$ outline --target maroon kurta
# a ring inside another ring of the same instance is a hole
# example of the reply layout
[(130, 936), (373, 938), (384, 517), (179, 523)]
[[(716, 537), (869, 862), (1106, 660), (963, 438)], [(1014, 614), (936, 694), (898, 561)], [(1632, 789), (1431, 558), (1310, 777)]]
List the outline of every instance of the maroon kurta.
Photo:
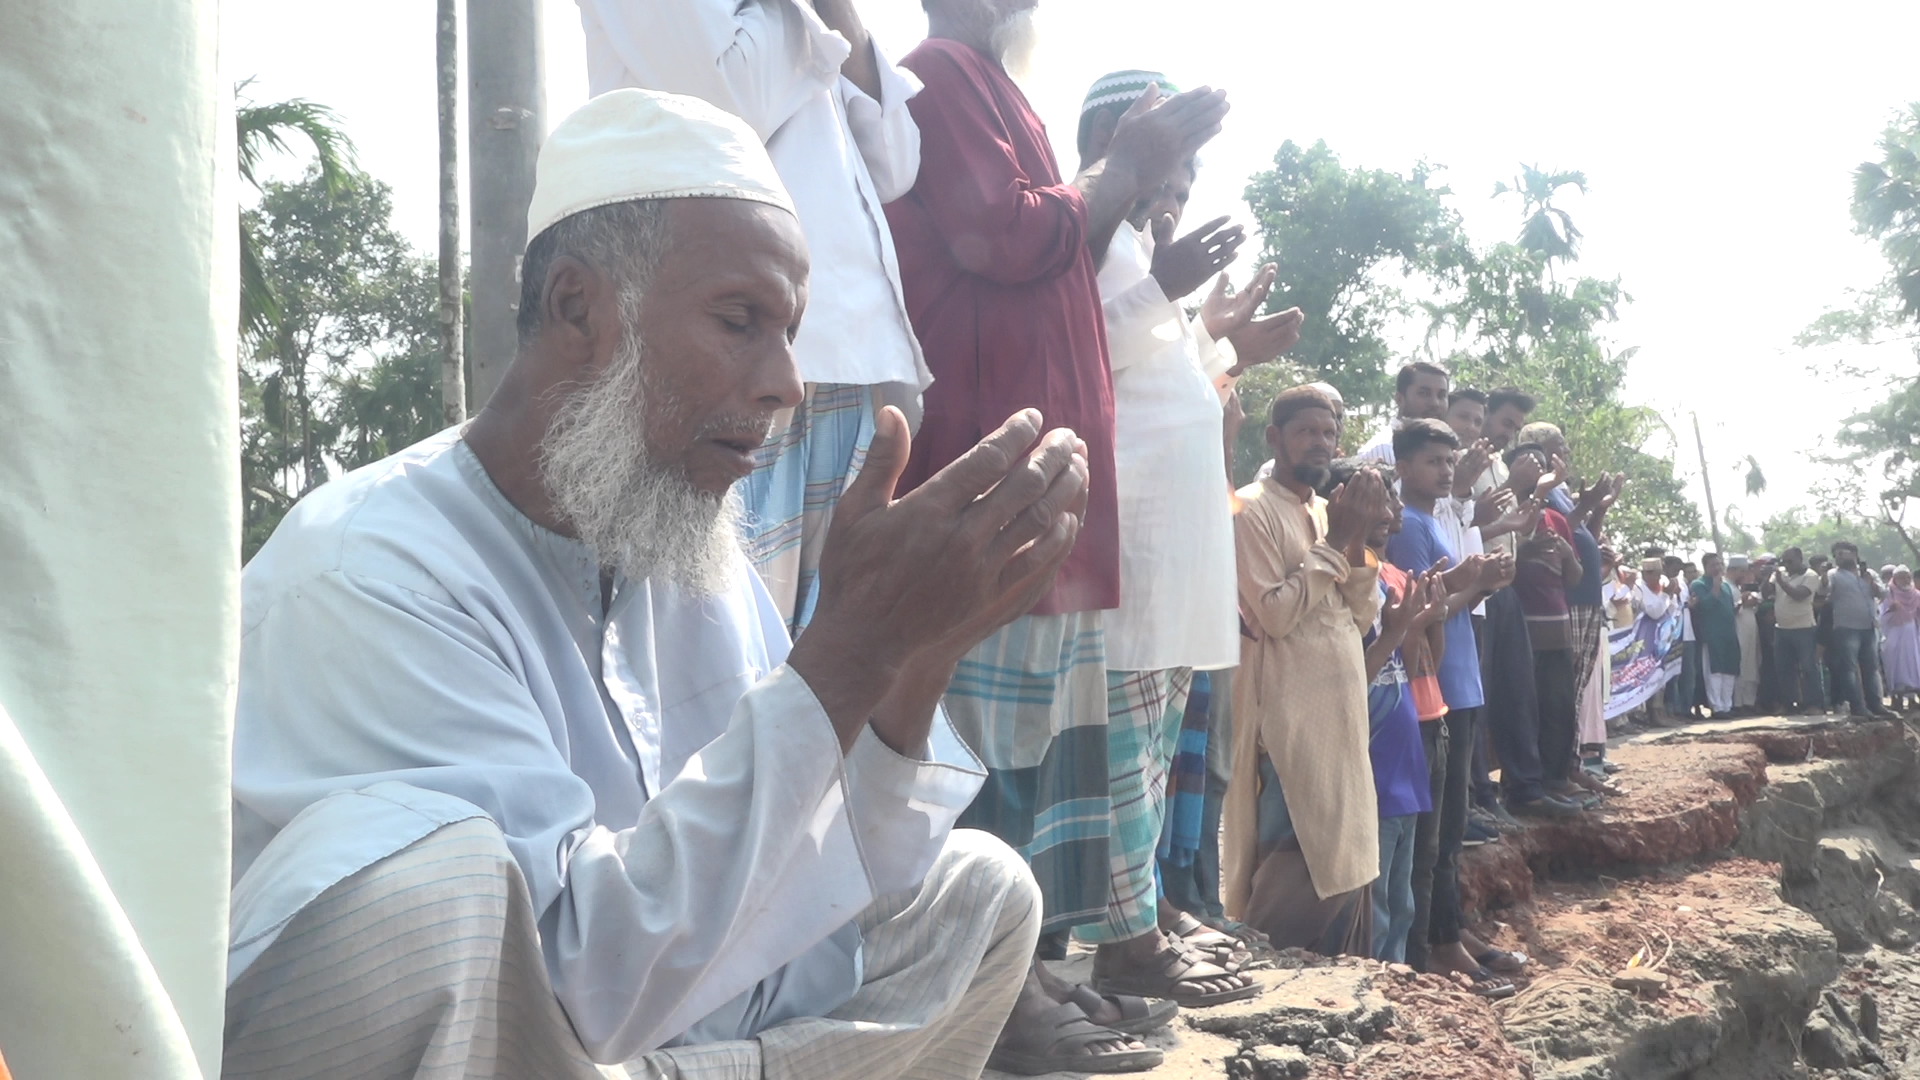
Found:
[(908, 491), (948, 464), (1020, 408), (1038, 407), (1047, 427), (1069, 426), (1087, 443), (1092, 477), (1085, 523), (1053, 589), (1032, 611), (1039, 615), (1113, 608), (1119, 603), (1118, 519), (1113, 454), (1114, 411), (1102, 309), (1087, 234), (1087, 207), (1078, 190), (1062, 181), (1044, 126), (1019, 88), (993, 60), (954, 40), (928, 39), (900, 61), (926, 85), (907, 105), (921, 132), (921, 163), (915, 188), (885, 208), (895, 241), (908, 312), (935, 381), (924, 396), (925, 414), (901, 488)]

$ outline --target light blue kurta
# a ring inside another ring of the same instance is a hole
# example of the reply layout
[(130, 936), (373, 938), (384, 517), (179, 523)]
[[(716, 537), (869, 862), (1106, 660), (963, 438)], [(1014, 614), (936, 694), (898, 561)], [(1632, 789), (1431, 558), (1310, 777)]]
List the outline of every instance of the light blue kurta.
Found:
[(783, 664), (789, 645), (780, 615), (742, 557), (736, 586), (711, 598), (695, 599), (667, 586), (617, 579), (604, 605), (598, 567), (583, 545), (536, 526), (507, 501), (454, 430), (321, 487), (298, 505), (244, 572), (241, 664), (234, 748), (234, 895), (230, 981), (258, 956), (300, 908), (332, 884), (451, 821), (484, 814), (500, 826), (530, 888), (554, 988), (589, 1053), (617, 1063), (668, 1043), (739, 1038), (791, 1016), (821, 1015), (847, 1000), (861, 982), (854, 916), (880, 895), (918, 884), (981, 783), (982, 769), (940, 715), (923, 761), (896, 756), (868, 729), (844, 757), (832, 725), (801, 677)]

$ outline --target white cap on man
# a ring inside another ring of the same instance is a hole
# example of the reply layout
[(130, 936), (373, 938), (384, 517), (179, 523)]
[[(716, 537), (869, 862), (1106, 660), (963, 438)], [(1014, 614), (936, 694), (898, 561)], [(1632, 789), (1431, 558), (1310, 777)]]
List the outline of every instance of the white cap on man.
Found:
[(620, 202), (693, 197), (730, 198), (761, 202), (794, 212), (794, 205), (760, 139), (744, 121), (701, 99), (627, 87), (597, 96), (566, 117), (549, 135), (538, 158), (535, 187), (528, 210), (528, 236), (530, 240), (560, 220), (583, 211)]

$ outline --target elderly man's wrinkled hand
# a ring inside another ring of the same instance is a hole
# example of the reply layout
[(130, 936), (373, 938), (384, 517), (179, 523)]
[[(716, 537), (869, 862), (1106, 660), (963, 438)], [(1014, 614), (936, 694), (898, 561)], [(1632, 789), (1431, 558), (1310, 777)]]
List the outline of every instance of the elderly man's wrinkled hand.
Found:
[[(864, 468), (839, 500), (822, 554), (816, 612), (788, 661), (806, 680), (848, 743), (898, 677), (950, 669), (966, 652), (994, 631), (1024, 614), (1044, 595), (1076, 539), (1086, 507), (1089, 473), (1085, 444), (1066, 428), (1042, 433), (1039, 411), (1025, 409), (914, 491), (897, 500), (892, 495), (908, 460), (910, 440), (902, 413), (891, 407), (882, 410)], [(911, 732), (899, 744), (914, 744)]]
[(863, 471), (841, 499), (822, 556), (819, 600), (812, 626), (844, 617), (866, 626), (876, 648), (902, 657), (928, 650), (954, 661), (994, 630), (1022, 614), (1044, 594), (1077, 535), (1085, 504), (1088, 475), (1084, 444), (1070, 431), (1060, 428), (1041, 436), (1039, 412), (1025, 409), (905, 498), (892, 499), (893, 487), (905, 465), (908, 440), (903, 419), (893, 410), (881, 426), (896, 430), (876, 435)]

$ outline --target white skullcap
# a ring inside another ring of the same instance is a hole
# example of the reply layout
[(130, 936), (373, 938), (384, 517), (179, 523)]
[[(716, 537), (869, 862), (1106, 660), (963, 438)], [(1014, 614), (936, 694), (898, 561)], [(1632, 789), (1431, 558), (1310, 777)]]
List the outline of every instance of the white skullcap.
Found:
[(759, 138), (744, 121), (698, 98), (627, 88), (594, 97), (563, 120), (547, 138), (538, 158), (535, 187), (528, 210), (528, 240), (570, 215), (601, 206), (630, 201), (698, 197), (743, 199), (773, 205), (794, 213), (793, 204)]

